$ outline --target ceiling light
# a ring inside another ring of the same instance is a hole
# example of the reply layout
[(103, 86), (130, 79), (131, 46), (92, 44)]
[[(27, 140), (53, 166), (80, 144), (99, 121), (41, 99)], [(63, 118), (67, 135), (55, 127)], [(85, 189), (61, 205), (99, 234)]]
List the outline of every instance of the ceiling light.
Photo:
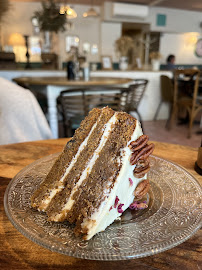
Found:
[(98, 17), (99, 15), (93, 7), (91, 7), (87, 12), (83, 13), (83, 17), (86, 17), (84, 18), (89, 17)]
[(66, 9), (66, 8), (63, 4), (61, 7), (60, 5), (60, 9), (59, 13), (63, 15), (64, 13), (65, 15)]
[(74, 9), (73, 9), (69, 7), (66, 9), (66, 17), (69, 19), (73, 19), (77, 17), (77, 14)]
[(77, 14), (74, 9), (67, 5), (62, 5), (60, 8), (60, 14), (66, 14), (67, 19), (73, 19), (77, 17)]

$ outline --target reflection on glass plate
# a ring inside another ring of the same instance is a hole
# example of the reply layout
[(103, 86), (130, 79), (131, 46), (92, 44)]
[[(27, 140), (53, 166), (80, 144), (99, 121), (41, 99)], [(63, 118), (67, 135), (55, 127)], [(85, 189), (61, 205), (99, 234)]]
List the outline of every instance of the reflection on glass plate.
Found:
[(153, 156), (151, 158), (151, 169), (148, 176), (151, 183), (151, 190), (149, 194), (149, 206), (147, 209), (136, 211), (127, 210), (123, 215), (121, 220), (108, 227), (105, 231), (98, 234), (88, 242), (74, 236), (73, 231), (73, 226), (66, 222), (62, 223), (52, 223), (47, 221), (46, 215), (34, 210), (30, 207), (30, 198), (34, 191), (46, 175), (49, 169), (55, 160), (58, 154), (55, 154), (44, 158), (37, 161), (24, 168), (18, 175), (14, 177), (7, 188), (4, 199), (4, 204), (6, 213), (12, 223), (20, 232), (31, 240), (42, 246), (54, 251), (71, 256), (88, 259), (99, 260), (119, 260), (143, 257), (161, 252), (171, 248), (181, 243), (190, 237), (200, 228), (201, 220), (201, 188), (197, 181), (187, 172), (182, 168), (166, 160)]

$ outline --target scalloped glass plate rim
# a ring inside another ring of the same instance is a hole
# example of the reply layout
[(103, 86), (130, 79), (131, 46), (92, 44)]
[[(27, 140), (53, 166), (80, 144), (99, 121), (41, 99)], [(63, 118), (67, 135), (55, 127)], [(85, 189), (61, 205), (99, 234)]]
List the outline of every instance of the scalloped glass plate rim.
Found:
[[(10, 214), (10, 211), (8, 207), (7, 201), (8, 197), (8, 193), (11, 187), (17, 178), (25, 171), (30, 167), (32, 167), (37, 164), (41, 161), (52, 157), (56, 157), (61, 153), (55, 153), (37, 160), (33, 162), (25, 167), (19, 172), (16, 175), (9, 183), (6, 189), (4, 196), (4, 208), (7, 216), (14, 227), (23, 235), (32, 241), (41, 246), (49, 250), (57, 252), (65, 255), (70, 256), (77, 258), (87, 259), (92, 260), (100, 260), (105, 261), (112, 260), (110, 261), (117, 260), (125, 260), (139, 258), (157, 254), (175, 247), (184, 242), (194, 235), (200, 228), (202, 224), (199, 222), (197, 226), (193, 229), (191, 233), (187, 235), (182, 239), (175, 243), (171, 242), (163, 247), (154, 249), (149, 249), (146, 251), (141, 252), (136, 254), (137, 253), (132, 252), (132, 254), (125, 253), (119, 254), (115, 254), (107, 253), (103, 254), (98, 252), (94, 252), (93, 257), (91, 253), (80, 252), (71, 250), (71, 248), (67, 248), (66, 250), (63, 250), (59, 247), (51, 246), (42, 241), (41, 240), (30, 235), (30, 233), (24, 230), (20, 224), (15, 222)], [(176, 163), (154, 155), (151, 155), (152, 158), (167, 162), (167, 163), (179, 168), (188, 175), (194, 180), (195, 184), (199, 187), (201, 192), (201, 187), (197, 179), (184, 168)], [(124, 226), (124, 224), (123, 224), (119, 226)]]

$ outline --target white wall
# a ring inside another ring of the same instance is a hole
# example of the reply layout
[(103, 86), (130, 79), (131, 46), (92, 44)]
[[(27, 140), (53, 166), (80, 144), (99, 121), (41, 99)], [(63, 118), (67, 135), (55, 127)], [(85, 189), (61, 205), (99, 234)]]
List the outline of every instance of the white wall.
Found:
[[(149, 9), (149, 16), (144, 20), (140, 20), (112, 19), (111, 14), (110, 3), (105, 3), (103, 7), (94, 7), (101, 15), (99, 18), (83, 18), (82, 15), (90, 6), (82, 5), (73, 5), (79, 16), (73, 21), (73, 28), (60, 34), (56, 37), (54, 37), (54, 47), (59, 56), (60, 63), (66, 60), (67, 56), (65, 49), (65, 37), (68, 35), (77, 35), (80, 39), (80, 51), (82, 54), (82, 44), (87, 41), (92, 45), (97, 43), (98, 47), (98, 54), (94, 55), (89, 55), (88, 59), (92, 62), (99, 62), (102, 54), (112, 55), (114, 61), (118, 61), (117, 57), (115, 53), (114, 44), (115, 40), (121, 35), (121, 21), (139, 22), (150, 23), (152, 31), (159, 31), (164, 33), (161, 38), (160, 45), (160, 50), (164, 57), (161, 62), (165, 64), (165, 60), (168, 54), (172, 53), (176, 55), (176, 63), (183, 64), (202, 64), (201, 58), (197, 58), (194, 52), (194, 44), (189, 44), (187, 36), (188, 34), (182, 35), (182, 33), (189, 32), (201, 32), (199, 25), (202, 20), (202, 12), (183, 11), (176, 9), (169, 9), (153, 7)], [(11, 1), (12, 7), (5, 18), (5, 22), (2, 26), (3, 42), (5, 46), (7, 44), (9, 35), (12, 33), (18, 32), (24, 35), (33, 35), (31, 20), (34, 11), (42, 9), (40, 2), (21, 2)], [(156, 26), (156, 14), (165, 14), (167, 17), (167, 23), (165, 27)]]
[[(83, 50), (82, 49), (83, 43), (88, 42), (91, 46), (94, 44), (98, 45), (98, 54), (94, 54), (94, 55), (90, 53), (88, 56), (88, 60), (92, 62), (96, 62), (100, 61), (100, 50), (101, 52), (100, 43), (100, 17), (92, 18), (83, 18), (82, 15), (85, 12), (91, 7), (89, 6), (74, 5), (74, 9), (76, 10), (77, 14), (78, 15), (76, 19), (72, 20), (73, 24), (73, 27), (69, 30), (64, 32), (60, 32), (59, 35), (59, 46), (61, 54), (61, 61), (65, 61), (67, 56), (66, 52), (65, 51), (65, 37), (68, 35), (74, 35), (78, 36), (80, 40), (79, 49), (79, 50), (82, 55)], [(99, 7), (95, 7), (96, 10), (99, 14), (100, 10)]]
[(4, 45), (7, 44), (10, 34), (15, 33), (17, 32), (22, 34), (23, 35), (29, 35), (32, 33), (32, 29), (31, 18), (32, 17), (35, 10), (40, 10), (41, 6), (40, 2), (34, 2), (30, 3), (26, 2), (11, 2), (11, 7), (9, 11), (4, 18), (3, 24), (2, 25), (2, 29), (3, 39)]
[[(191, 11), (176, 9), (161, 8), (155, 7), (150, 8), (149, 21), (151, 24), (151, 31), (168, 32), (178, 33), (193, 32), (200, 32), (201, 30), (200, 26), (200, 22), (202, 22), (202, 12)], [(156, 18), (157, 14), (165, 14), (166, 16), (166, 25), (165, 27), (159, 26), (156, 25)]]
[[(202, 21), (202, 12), (180, 10), (178, 9), (173, 9), (154, 7), (149, 7), (149, 13), (148, 17), (140, 19), (136, 18), (128, 19), (130, 18), (117, 18), (112, 16), (112, 7), (113, 3), (109, 2), (105, 2), (102, 7), (103, 11), (103, 18), (108, 21), (114, 22), (114, 23), (122, 21), (122, 22), (141, 23), (146, 23), (150, 24), (150, 31), (162, 32), (160, 39), (160, 52), (163, 56), (160, 63), (164, 64), (166, 63), (166, 59), (169, 54), (173, 54), (176, 55), (176, 64), (189, 64), (193, 65), (202, 64), (202, 58), (197, 57), (195, 53), (195, 48), (196, 40), (202, 35), (200, 25)], [(156, 26), (157, 14), (162, 14), (166, 15), (166, 26)]]
[(114, 62), (118, 61), (118, 56), (116, 55), (115, 48), (115, 41), (121, 36), (122, 24), (120, 23), (106, 22), (102, 22), (101, 25), (101, 54), (104, 55), (111, 55)]
[(166, 63), (166, 59), (169, 54), (173, 54), (176, 55), (176, 64), (182, 64), (201, 65), (202, 63), (202, 59), (201, 57), (197, 57), (195, 53), (195, 43), (199, 36), (200, 38), (200, 33), (192, 32), (190, 33), (176, 34), (170, 33), (166, 33), (162, 34), (160, 41), (160, 52), (163, 56), (162, 63)]
[[(83, 5), (73, 5), (78, 15), (76, 19), (72, 20), (73, 26), (70, 30), (64, 32), (60, 32), (58, 36), (54, 36), (53, 41), (55, 50), (60, 53), (60, 60), (61, 62), (66, 60), (67, 56), (65, 49), (65, 37), (68, 35), (77, 35), (80, 39), (80, 52), (82, 52), (82, 45), (85, 41), (91, 44), (91, 45), (96, 44), (98, 45), (98, 54), (94, 55), (89, 54), (88, 61), (100, 61), (100, 50), (101, 52), (100, 43), (100, 17), (96, 18), (83, 18), (82, 14), (88, 10), (91, 6)], [(25, 2), (18, 2), (12, 1), (12, 7), (7, 14), (6, 19), (2, 26), (3, 45), (7, 45), (10, 34), (17, 32), (23, 35), (33, 35), (33, 31), (31, 22), (31, 18), (34, 12), (41, 9), (41, 4), (38, 2), (33, 2), (29, 3)], [(93, 7), (99, 12), (100, 12), (100, 7)]]
[[(103, 18), (105, 21), (122, 22), (143, 23), (147, 23), (151, 24), (151, 31), (166, 32), (180, 33), (185, 32), (197, 32), (201, 31), (200, 26), (200, 22), (202, 22), (202, 12), (190, 11), (177, 9), (173, 9), (156, 7), (149, 7), (149, 13), (147, 17), (145, 18), (140, 18), (136, 17), (132, 18), (122, 17), (117, 18), (112, 16), (113, 4), (112, 2), (104, 2), (102, 7), (103, 11)], [(157, 26), (156, 24), (156, 20), (157, 14), (165, 14), (166, 16), (166, 26)]]

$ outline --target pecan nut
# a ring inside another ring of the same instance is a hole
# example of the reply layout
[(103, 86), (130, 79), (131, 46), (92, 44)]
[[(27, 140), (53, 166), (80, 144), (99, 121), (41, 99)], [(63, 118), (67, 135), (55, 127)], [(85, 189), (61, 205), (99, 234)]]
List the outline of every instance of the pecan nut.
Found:
[(144, 160), (148, 158), (151, 153), (152, 153), (154, 149), (154, 145), (152, 142), (151, 144), (144, 146), (145, 147), (140, 150), (133, 153), (132, 154), (130, 160), (131, 165), (132, 165), (136, 164), (139, 159), (140, 159)]
[(145, 196), (148, 191), (149, 191), (150, 187), (149, 181), (150, 180), (146, 179), (142, 181), (137, 185), (137, 186), (134, 192), (134, 194), (135, 198), (140, 199), (144, 196)]
[(133, 174), (136, 178), (140, 178), (144, 177), (145, 174), (150, 170), (150, 166), (149, 159), (145, 159), (147, 160), (139, 160), (136, 165), (135, 169), (133, 170)]
[(129, 146), (129, 147), (131, 150), (131, 151), (135, 152), (133, 151), (137, 151), (144, 147), (147, 143), (149, 139), (150, 138), (146, 135), (143, 135), (139, 137), (136, 141), (132, 141)]

